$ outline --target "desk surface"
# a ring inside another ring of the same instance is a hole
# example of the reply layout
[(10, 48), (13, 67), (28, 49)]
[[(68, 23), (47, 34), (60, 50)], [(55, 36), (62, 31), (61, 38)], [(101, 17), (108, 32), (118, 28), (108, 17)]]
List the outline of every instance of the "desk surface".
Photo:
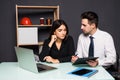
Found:
[[(98, 73), (97, 73), (91, 77), (88, 78), (79, 76), (71, 75), (67, 73), (70, 72), (74, 70), (79, 67), (84, 67), (80, 65), (76, 66), (74, 66), (70, 63), (66, 63), (54, 64), (49, 64), (47, 65), (53, 66), (58, 68), (58, 69), (45, 72), (41, 73), (37, 73), (37, 74), (23, 69), (19, 67), (17, 62), (4, 62), (0, 64), (0, 80), (115, 80), (103, 67), (99, 66), (98, 66), (94, 68), (98, 70)], [(85, 66), (87, 67), (83, 66), (86, 68), (92, 68), (87, 66)], [(47, 64), (46, 62), (45, 64)]]

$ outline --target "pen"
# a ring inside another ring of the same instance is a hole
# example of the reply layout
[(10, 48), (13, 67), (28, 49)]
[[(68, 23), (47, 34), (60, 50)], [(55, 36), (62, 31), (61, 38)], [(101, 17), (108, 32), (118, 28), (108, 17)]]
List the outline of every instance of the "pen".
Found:
[(76, 54), (71, 57), (77, 57), (78, 54)]
[(75, 56), (79, 55), (77, 54), (73, 55)]

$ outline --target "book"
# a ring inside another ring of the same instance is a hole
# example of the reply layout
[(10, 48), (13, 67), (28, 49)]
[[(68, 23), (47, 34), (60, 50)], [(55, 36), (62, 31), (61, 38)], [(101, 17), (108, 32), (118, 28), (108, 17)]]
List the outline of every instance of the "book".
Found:
[(91, 69), (83, 68), (80, 67), (68, 73), (69, 74), (80, 76), (86, 77), (90, 77), (97, 73), (99, 71), (95, 69)]

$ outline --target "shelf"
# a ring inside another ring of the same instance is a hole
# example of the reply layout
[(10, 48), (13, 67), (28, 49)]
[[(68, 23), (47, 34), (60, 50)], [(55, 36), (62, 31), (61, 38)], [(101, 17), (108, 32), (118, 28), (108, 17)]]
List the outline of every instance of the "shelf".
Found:
[(40, 46), (43, 45), (44, 42), (38, 42), (38, 44), (19, 44), (19, 46), (29, 46), (34, 45), (32, 46), (36, 45)]
[[(59, 6), (28, 6), (20, 5), (16, 5), (16, 30), (17, 46), (26, 46), (43, 45), (43, 41), (47, 38), (48, 38), (50, 30), (52, 26), (52, 22), (55, 20), (59, 19)], [(32, 23), (32, 25), (21, 25), (21, 19), (24, 17), (29, 17)], [(51, 20), (51, 25), (47, 25), (47, 22), (46, 21), (49, 17)], [(44, 24), (42, 25), (40, 25), (40, 18), (44, 18)]]
[(17, 5), (18, 8), (23, 8), (21, 9), (25, 8), (32, 9), (38, 9), (36, 8), (41, 9), (39, 8), (44, 9), (56, 9), (60, 6), (26, 6), (18, 5), (20, 6)]
[(49, 26), (47, 27), (51, 26), (50, 27), (53, 25), (17, 25), (20, 27), (44, 27)]

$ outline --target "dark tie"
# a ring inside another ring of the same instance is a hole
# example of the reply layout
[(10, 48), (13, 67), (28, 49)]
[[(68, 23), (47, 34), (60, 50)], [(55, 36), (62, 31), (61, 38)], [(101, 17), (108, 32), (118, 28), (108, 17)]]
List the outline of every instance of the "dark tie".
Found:
[(94, 57), (94, 43), (93, 38), (94, 37), (90, 36), (90, 40), (89, 53), (89, 57)]

